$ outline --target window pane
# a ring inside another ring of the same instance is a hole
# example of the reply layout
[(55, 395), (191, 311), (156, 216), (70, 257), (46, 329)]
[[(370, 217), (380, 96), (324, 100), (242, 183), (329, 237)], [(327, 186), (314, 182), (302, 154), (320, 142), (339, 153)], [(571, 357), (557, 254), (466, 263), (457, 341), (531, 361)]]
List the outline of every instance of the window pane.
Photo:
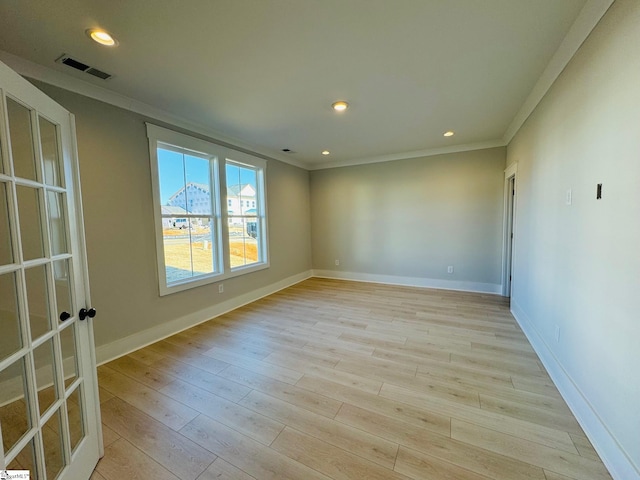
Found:
[(161, 197), (161, 206), (166, 207), (163, 213), (170, 214), (203, 214), (210, 215), (212, 211), (211, 200), (210, 161), (204, 158), (181, 154), (163, 149), (158, 149), (159, 170)]
[(257, 200), (256, 196), (257, 176), (256, 170), (229, 163), (226, 163), (227, 205), (228, 215), (255, 215), (257, 212)]
[(185, 183), (184, 174), (184, 168), (183, 155), (174, 151), (158, 148), (157, 151), (158, 167), (159, 185), (161, 201), (161, 205), (170, 205), (170, 200), (171, 196), (183, 187)]
[(228, 216), (241, 214), (240, 200), (238, 188), (240, 184), (240, 172), (237, 166), (227, 163), (225, 168), (226, 172), (226, 189), (228, 205), (227, 210)]
[[(164, 258), (166, 281), (168, 285), (205, 274), (217, 272), (215, 260), (217, 258), (211, 226), (213, 221), (212, 184), (212, 161), (211, 159), (158, 147), (157, 152), (162, 221)], [(193, 217), (194, 214), (202, 214), (207, 216)]]
[(226, 164), (226, 174), (228, 211), (229, 251), (231, 268), (239, 267), (254, 264), (264, 260), (260, 257), (261, 247), (261, 222), (258, 214), (262, 210), (258, 193), (260, 187), (259, 182), (259, 170), (253, 167), (237, 164), (229, 160)]
[(201, 214), (210, 215), (212, 211), (211, 204), (210, 161), (207, 159), (185, 155), (186, 189), (186, 209), (189, 214)]
[(216, 272), (214, 260), (216, 258), (211, 225), (211, 217), (197, 217), (191, 218), (175, 219), (179, 226), (164, 228), (164, 243), (166, 276), (167, 284), (178, 282), (185, 279), (200, 275)]
[(216, 258), (210, 218), (201, 217), (192, 219), (191, 238), (191, 251), (192, 255), (194, 276), (205, 274), (213, 273), (215, 269), (214, 259)]
[(259, 239), (259, 223), (257, 217), (229, 217), (229, 239), (230, 261), (231, 268), (249, 265), (260, 262), (258, 241)]
[(240, 192), (240, 198), (243, 206), (242, 211), (242, 215), (254, 215), (257, 213), (256, 206), (256, 195), (257, 175), (255, 170), (243, 168), (241, 169), (242, 179), (242, 188)]
[(163, 227), (164, 257), (166, 280), (167, 284), (174, 283), (192, 277), (192, 264), (190, 243), (189, 218), (179, 217), (177, 218), (162, 219), (168, 221), (168, 226)]

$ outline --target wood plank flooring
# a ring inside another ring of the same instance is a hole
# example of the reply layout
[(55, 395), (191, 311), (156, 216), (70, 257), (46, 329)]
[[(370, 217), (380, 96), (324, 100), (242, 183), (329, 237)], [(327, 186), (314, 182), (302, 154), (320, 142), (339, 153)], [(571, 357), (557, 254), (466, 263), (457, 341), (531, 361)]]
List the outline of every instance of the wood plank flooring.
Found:
[(314, 278), (98, 367), (106, 454), (95, 470), (93, 480), (148, 479), (212, 480), (415, 479), (497, 480), (606, 479), (611, 478), (509, 312), (504, 299), (495, 296), (340, 281)]

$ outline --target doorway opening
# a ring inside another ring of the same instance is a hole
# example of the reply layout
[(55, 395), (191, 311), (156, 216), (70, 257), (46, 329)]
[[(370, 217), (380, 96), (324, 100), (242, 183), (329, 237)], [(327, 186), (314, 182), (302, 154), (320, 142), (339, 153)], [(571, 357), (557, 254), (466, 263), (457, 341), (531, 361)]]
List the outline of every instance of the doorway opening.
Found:
[(505, 171), (504, 194), (503, 248), (502, 295), (511, 299), (512, 294), (513, 280), (513, 264), (515, 245), (515, 221), (516, 199), (516, 182), (517, 164), (511, 164)]

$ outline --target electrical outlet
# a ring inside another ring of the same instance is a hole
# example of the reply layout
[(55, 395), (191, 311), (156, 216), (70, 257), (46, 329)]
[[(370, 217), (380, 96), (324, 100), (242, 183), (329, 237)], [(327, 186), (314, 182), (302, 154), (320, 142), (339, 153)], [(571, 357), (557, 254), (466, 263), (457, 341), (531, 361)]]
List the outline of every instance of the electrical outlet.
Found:
[(572, 205), (572, 190), (570, 189), (569, 188), (566, 192), (566, 205)]
[(560, 328), (557, 324), (555, 327), (555, 336), (556, 342), (559, 342), (560, 334)]
[(223, 284), (219, 284), (218, 287), (218, 293), (222, 293), (224, 292), (224, 288)]
[(447, 269), (447, 273), (449, 274), (453, 274), (454, 272), (454, 267), (452, 266), (448, 266)]
[(340, 265), (340, 260), (338, 259), (335, 260), (335, 265), (338, 266)]

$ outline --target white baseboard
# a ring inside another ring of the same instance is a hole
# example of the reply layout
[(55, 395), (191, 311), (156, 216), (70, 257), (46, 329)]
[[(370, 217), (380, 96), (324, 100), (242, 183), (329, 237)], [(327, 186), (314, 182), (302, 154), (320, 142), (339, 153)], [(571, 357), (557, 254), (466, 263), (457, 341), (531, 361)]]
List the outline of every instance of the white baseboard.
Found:
[(519, 305), (512, 298), (511, 305), (511, 312), (527, 337), (565, 401), (590, 440), (614, 479), (619, 480), (640, 480), (640, 470), (632, 461), (607, 427), (589, 401), (562, 366), (536, 329), (533, 323)]
[(284, 279), (274, 283), (207, 308), (159, 325), (96, 348), (96, 358), (98, 366), (155, 342), (233, 310), (312, 277), (312, 271), (310, 270)]
[(387, 275), (337, 271), (333, 270), (313, 270), (313, 276), (323, 278), (337, 279), (386, 284), (407, 286), (461, 291), (481, 293), (498, 294), (502, 294), (502, 285), (498, 284), (435, 279), (418, 277), (408, 277)]

